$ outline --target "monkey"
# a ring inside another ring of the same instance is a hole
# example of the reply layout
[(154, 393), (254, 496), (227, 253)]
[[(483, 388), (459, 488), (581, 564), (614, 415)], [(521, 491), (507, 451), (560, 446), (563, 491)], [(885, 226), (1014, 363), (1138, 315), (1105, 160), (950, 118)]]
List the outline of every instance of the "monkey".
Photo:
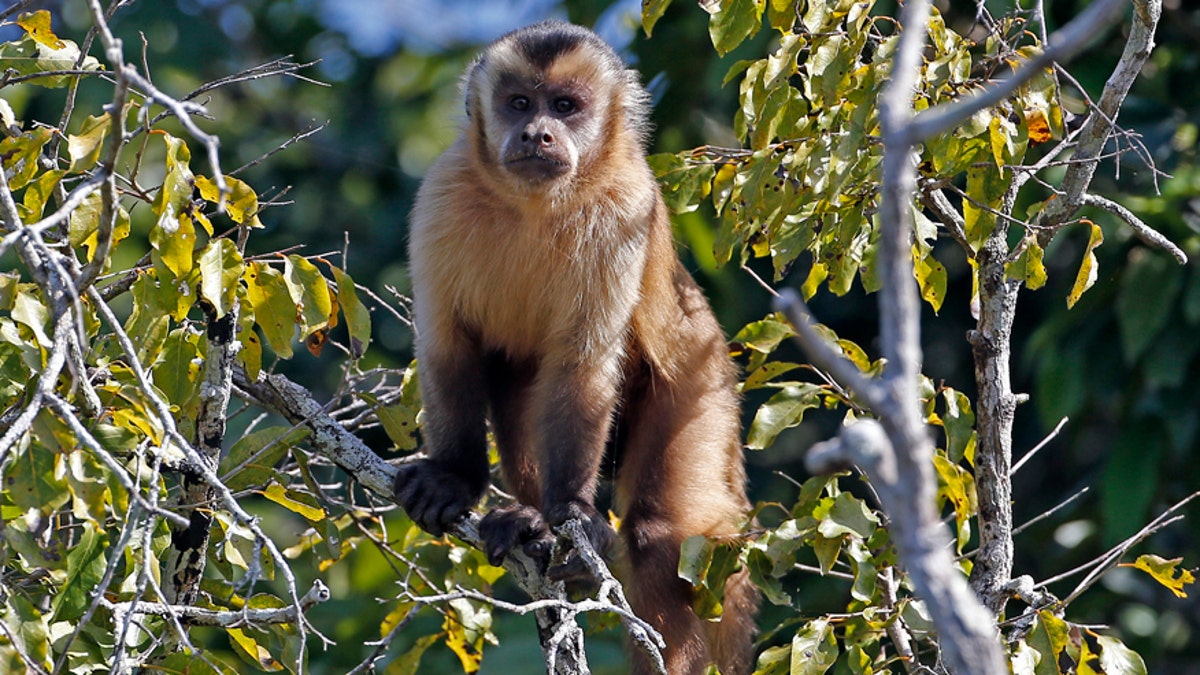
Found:
[[(399, 465), (395, 499), (421, 528), (440, 536), (480, 500), (488, 485), (487, 422), (498, 447), (501, 476), (518, 503), (489, 512), (479, 527), (489, 561), (497, 565), (515, 548), (543, 557), (555, 540), (550, 528), (576, 517), (596, 549), (605, 553), (618, 537), (595, 501), (602, 467), (612, 472), (612, 504), (620, 519), (618, 569), (624, 569), (631, 608), (664, 636), (666, 669), (674, 675), (700, 673), (713, 661), (727, 675), (751, 672), (758, 594), (744, 569), (728, 579), (720, 621), (701, 621), (691, 609), (692, 589), (677, 573), (681, 543), (691, 535), (736, 536), (749, 517), (735, 366), (712, 308), (676, 254), (668, 212), (645, 155), (648, 135), (649, 94), (611, 46), (587, 28), (552, 20), (510, 32), (486, 47), (464, 74), (466, 120), (454, 144), (435, 161), (419, 188), (411, 216), (409, 247), (425, 458)], [(633, 672), (652, 672), (648, 659), (637, 653)]]

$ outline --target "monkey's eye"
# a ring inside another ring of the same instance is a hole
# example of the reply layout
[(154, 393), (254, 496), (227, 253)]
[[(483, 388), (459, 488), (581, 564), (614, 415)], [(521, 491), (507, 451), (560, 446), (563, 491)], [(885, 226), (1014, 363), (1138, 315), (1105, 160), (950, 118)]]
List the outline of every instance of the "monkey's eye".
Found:
[(529, 109), (530, 105), (530, 100), (528, 97), (521, 95), (512, 96), (508, 101), (508, 105), (510, 109), (523, 112)]
[(577, 110), (577, 105), (574, 100), (566, 97), (561, 97), (554, 100), (551, 105), (555, 113), (564, 115), (572, 113)]

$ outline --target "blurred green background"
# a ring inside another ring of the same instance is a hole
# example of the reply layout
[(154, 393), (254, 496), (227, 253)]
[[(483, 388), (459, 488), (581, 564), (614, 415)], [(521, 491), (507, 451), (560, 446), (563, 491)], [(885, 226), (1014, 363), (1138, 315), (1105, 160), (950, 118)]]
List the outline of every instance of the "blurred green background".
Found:
[[(155, 84), (175, 95), (282, 55), (317, 63), (303, 72), (312, 80), (268, 78), (216, 90), (204, 101), (215, 118), (202, 126), (220, 135), (226, 169), (251, 161), (297, 134), (324, 123), (325, 129), (241, 174), (265, 199), (276, 193), (291, 204), (268, 210), (248, 252), (258, 254), (302, 243), (304, 255), (345, 249), (354, 279), (384, 296), (387, 285), (407, 291), (406, 216), (424, 170), (453, 137), (463, 115), (457, 80), (479, 45), (514, 27), (552, 16), (595, 27), (638, 67), (655, 98), (653, 152), (675, 152), (705, 143), (735, 145), (730, 127), (738, 90), (720, 83), (734, 61), (762, 55), (772, 46), (768, 30), (723, 59), (716, 56), (708, 41), (707, 15), (692, 2), (676, 1), (648, 40), (637, 26), (640, 2), (524, 0), (140, 0), (119, 11), (111, 22), (133, 60), (142, 49)], [(1014, 390), (1031, 394), (1031, 402), (1018, 410), (1015, 452), (1022, 455), (1067, 416), (1064, 429), (1014, 479), (1015, 521), (1024, 523), (1085, 486), (1091, 489), (1082, 499), (1018, 536), (1016, 572), (1041, 579), (1083, 563), (1134, 532), (1160, 511), (1200, 486), (1200, 266), (1180, 267), (1161, 251), (1146, 249), (1108, 215), (1090, 214), (1105, 229), (1098, 282), (1072, 311), (1064, 304), (1086, 241), (1081, 232), (1058, 238), (1046, 256), (1049, 284), (1022, 296), (1014, 338)], [(1101, 167), (1093, 190), (1127, 206), (1194, 256), (1200, 253), (1200, 175), (1195, 148), (1200, 117), (1200, 10), (1180, 0), (1167, 0), (1154, 54), (1119, 118), (1165, 175), (1154, 175), (1134, 152)], [(1200, 673), (1200, 602), (1177, 598), (1140, 573), (1119, 568), (1073, 606), (1072, 620), (1112, 625), (1145, 658), (1151, 673)], [(362, 659), (361, 641), (375, 639), (384, 607), (368, 600), (389, 595), (394, 578), (373, 552), (363, 548), (352, 562), (331, 569), (334, 600), (314, 609), (314, 619), (341, 645), (309, 656), (315, 673), (337, 673)], [(969, 394), (975, 391), (966, 332), (969, 327), (970, 272), (957, 247), (945, 246), (941, 259), (951, 273), (948, 297), (939, 317), (928, 312), (923, 331), (927, 374)], [(766, 294), (743, 271), (713, 268), (710, 216), (701, 210), (675, 221), (688, 265), (705, 286), (728, 335), (768, 312)], [(802, 450), (829, 433), (838, 419), (815, 416), (810, 424), (784, 434), (773, 448), (749, 457), (754, 498), (786, 499), (794, 488), (775, 471), (803, 480)], [(838, 299), (822, 290), (811, 304), (819, 319), (875, 353), (875, 301), (857, 289)], [(484, 672), (533, 672), (541, 663), (530, 619), (498, 615), (501, 646), (485, 655)], [(1187, 519), (1154, 536), (1136, 551), (1183, 557), (1188, 568), (1200, 561), (1200, 506), (1192, 505)], [(369, 362), (400, 366), (410, 359), (411, 334), (401, 323), (377, 311)], [(1123, 44), (1115, 29), (1069, 68), (1092, 95), (1097, 95)], [(3, 93), (23, 119), (57, 120), (64, 92), (12, 86)], [(319, 361), (303, 352), (280, 368), (320, 393), (339, 377), (331, 349)], [(80, 41), (89, 23), (82, 1), (34, 3), (55, 13), (58, 35)], [(811, 609), (837, 611), (846, 593), (836, 580), (814, 578), (800, 596)], [(625, 667), (614, 637), (592, 643), (596, 672)], [(969, 34), (976, 3), (939, 3), (953, 27)], [(100, 81), (86, 81), (78, 110), (94, 113), (112, 89)], [(447, 649), (428, 651), (421, 672), (455, 672), (459, 667)], [(1072, 17), (1086, 2), (1050, 1), (1047, 9), (1056, 26)], [(800, 264), (786, 282), (802, 282), (807, 271)], [(1007, 3), (987, 2), (994, 13), (1006, 11)], [(1068, 592), (1076, 577), (1051, 590)]]

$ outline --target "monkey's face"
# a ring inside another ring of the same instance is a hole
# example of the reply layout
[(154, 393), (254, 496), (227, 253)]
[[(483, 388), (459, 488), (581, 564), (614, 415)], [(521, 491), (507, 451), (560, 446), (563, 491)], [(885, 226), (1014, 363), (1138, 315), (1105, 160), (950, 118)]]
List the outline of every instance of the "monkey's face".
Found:
[(578, 172), (581, 160), (594, 143), (599, 130), (595, 105), (595, 92), (578, 82), (564, 82), (547, 79), (536, 80), (511, 75), (500, 79), (493, 91), (490, 104), (492, 112), (488, 137), (494, 140), (495, 159), (502, 170), (531, 187), (536, 187), (573, 176)]

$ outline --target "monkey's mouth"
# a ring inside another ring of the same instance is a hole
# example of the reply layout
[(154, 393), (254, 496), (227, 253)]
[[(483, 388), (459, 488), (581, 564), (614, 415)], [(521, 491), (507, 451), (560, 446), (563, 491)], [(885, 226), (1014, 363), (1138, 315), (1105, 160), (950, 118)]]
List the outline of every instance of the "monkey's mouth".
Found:
[(569, 172), (571, 168), (570, 163), (543, 153), (537, 152), (513, 156), (506, 159), (504, 163), (507, 170), (519, 176), (529, 180), (544, 180), (558, 177)]

